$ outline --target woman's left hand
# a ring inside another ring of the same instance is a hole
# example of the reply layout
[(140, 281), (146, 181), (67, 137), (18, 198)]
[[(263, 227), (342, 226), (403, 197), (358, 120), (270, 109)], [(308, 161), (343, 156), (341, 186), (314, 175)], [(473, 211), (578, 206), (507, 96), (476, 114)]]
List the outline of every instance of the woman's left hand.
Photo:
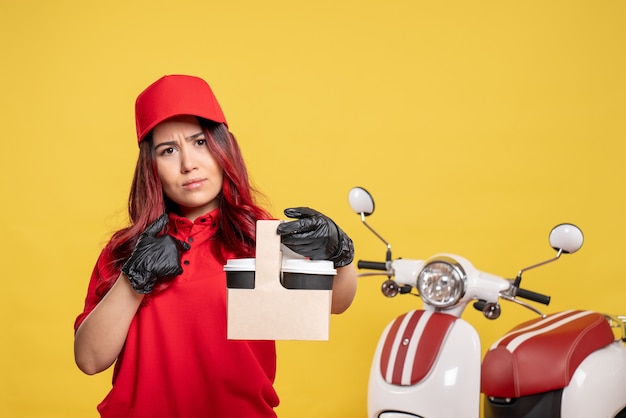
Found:
[(283, 213), (290, 218), (294, 218), (298, 220), (280, 223), (277, 228), (277, 232), (281, 237), (281, 242), (291, 250), (303, 256), (308, 257), (313, 260), (332, 260), (335, 268), (345, 266), (351, 263), (354, 257), (354, 250), (353, 243), (347, 234), (343, 231), (328, 217), (317, 211), (307, 207), (286, 208)]

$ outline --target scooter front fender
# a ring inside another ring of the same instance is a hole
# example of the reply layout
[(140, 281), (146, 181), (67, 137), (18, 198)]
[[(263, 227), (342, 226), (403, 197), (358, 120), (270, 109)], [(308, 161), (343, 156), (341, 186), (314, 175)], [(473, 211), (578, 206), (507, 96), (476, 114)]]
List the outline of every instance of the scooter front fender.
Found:
[[(368, 417), (373, 418), (392, 416), (410, 416), (428, 418), (479, 418), (481, 352), (480, 339), (475, 329), (463, 319), (440, 313), (417, 310), (408, 313), (397, 318), (386, 327), (377, 345), (370, 373), (368, 392)], [(428, 367), (420, 374), (419, 367)], [(447, 323), (445, 330), (441, 328)]]

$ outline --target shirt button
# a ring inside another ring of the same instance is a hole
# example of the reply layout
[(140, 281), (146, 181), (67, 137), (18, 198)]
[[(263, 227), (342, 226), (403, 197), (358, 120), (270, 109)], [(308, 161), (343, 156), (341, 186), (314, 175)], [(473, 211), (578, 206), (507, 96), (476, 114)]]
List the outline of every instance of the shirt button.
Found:
[(184, 263), (184, 265), (189, 265), (190, 263), (190, 261), (189, 260), (185, 260)]
[(194, 240), (193, 237), (189, 237), (188, 240), (189, 243), (193, 243)]

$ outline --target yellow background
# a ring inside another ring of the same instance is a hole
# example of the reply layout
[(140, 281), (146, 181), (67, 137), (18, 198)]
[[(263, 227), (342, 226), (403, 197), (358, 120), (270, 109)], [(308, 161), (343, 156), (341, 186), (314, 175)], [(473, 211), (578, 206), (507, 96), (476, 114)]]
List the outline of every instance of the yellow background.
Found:
[[(355, 240), (358, 259), (383, 259), (385, 247), (353, 215), (346, 200), (349, 188), (363, 185), (376, 197), (376, 213), (368, 220), (392, 245), (395, 257), (423, 258), (440, 251), (458, 252), (473, 261), (477, 268), (510, 277), (523, 267), (553, 256), (546, 239), (552, 225), (573, 221), (585, 231), (585, 245), (579, 253), (525, 275), (525, 286), (554, 296), (548, 312), (570, 308), (585, 308), (624, 314), (626, 290), (623, 256), (626, 245), (625, 140), (626, 2), (622, 0), (505, 0), (219, 1), (3, 1), (0, 5), (0, 132), (3, 144), (0, 160), (1, 213), (0, 368), (0, 417), (96, 417), (95, 406), (105, 396), (110, 383), (110, 371), (91, 377), (81, 374), (72, 361), (73, 320), (80, 311), (95, 258), (111, 232), (124, 224), (126, 201), (137, 152), (134, 135), (133, 103), (137, 94), (152, 81), (166, 73), (199, 74), (211, 83), (246, 156), (253, 181), (264, 193), (276, 217), (287, 206), (308, 205), (332, 216)], [(280, 417), (364, 417), (366, 408), (367, 379), (373, 350), (384, 325), (398, 314), (422, 305), (416, 297), (386, 299), (378, 292), (382, 278), (361, 278), (355, 303), (347, 313), (332, 318), (330, 342), (280, 342), (277, 388), (282, 398)], [(535, 317), (528, 309), (504, 303), (502, 318), (491, 323), (469, 308), (463, 317), (477, 326), (485, 347), (518, 322)]]

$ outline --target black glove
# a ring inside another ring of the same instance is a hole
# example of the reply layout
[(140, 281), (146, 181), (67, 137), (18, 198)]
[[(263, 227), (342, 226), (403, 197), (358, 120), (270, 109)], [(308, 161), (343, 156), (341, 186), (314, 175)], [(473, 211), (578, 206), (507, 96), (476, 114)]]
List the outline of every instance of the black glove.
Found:
[(183, 272), (180, 262), (180, 253), (189, 249), (189, 244), (176, 239), (169, 235), (156, 236), (168, 224), (168, 215), (164, 214), (147, 227), (138, 240), (132, 254), (122, 267), (122, 272), (127, 276), (136, 292), (146, 294), (151, 292), (158, 278), (172, 278)]
[(332, 260), (335, 268), (342, 267), (351, 263), (354, 257), (354, 249), (352, 240), (328, 217), (312, 209), (305, 207), (285, 209), (284, 213), (287, 217), (299, 219), (294, 221), (280, 223), (277, 228), (277, 232), (281, 237), (281, 242), (290, 249), (299, 254), (314, 260)]

